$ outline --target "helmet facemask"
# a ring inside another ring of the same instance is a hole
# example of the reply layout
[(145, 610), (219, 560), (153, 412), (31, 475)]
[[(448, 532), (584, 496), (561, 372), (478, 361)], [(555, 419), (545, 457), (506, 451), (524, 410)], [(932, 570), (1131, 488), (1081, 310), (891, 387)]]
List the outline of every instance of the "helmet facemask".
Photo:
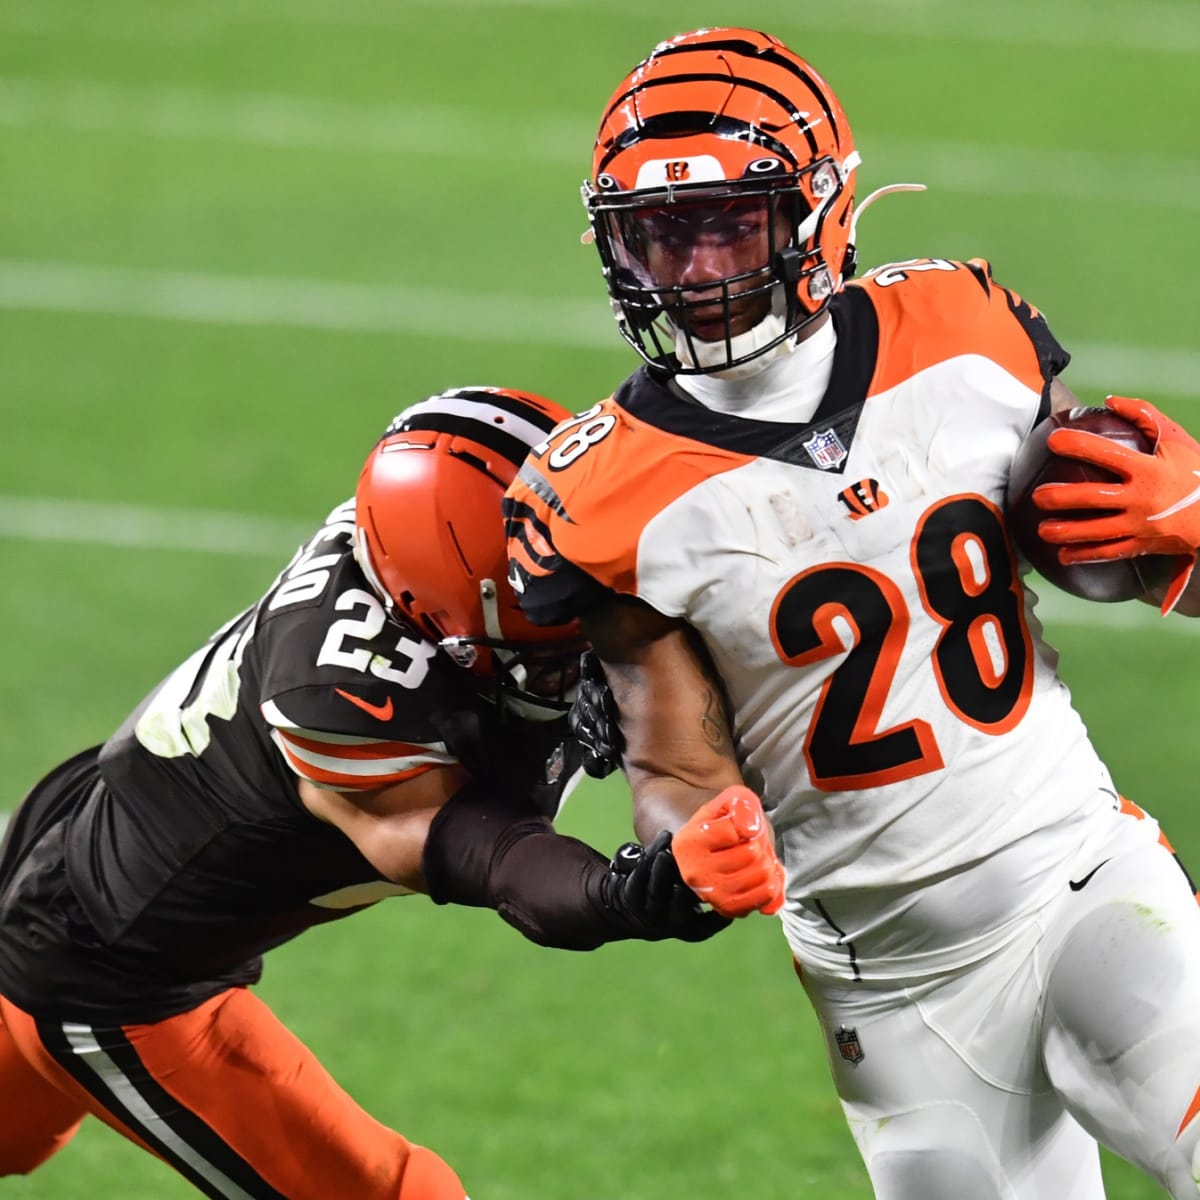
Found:
[[(818, 317), (852, 272), (853, 174), (859, 163), (850, 127), (837, 96), (813, 66), (768, 33), (741, 27), (705, 27), (664, 40), (617, 85), (603, 111), (593, 150), (592, 172), (583, 194), (621, 333), (649, 364), (676, 374), (707, 374), (730, 378), (757, 373), (772, 359), (791, 353), (803, 328)], [(758, 196), (779, 219), (758, 261), (720, 263), (712, 257), (707, 274), (730, 319), (721, 327), (697, 322), (704, 312), (687, 304), (710, 299), (696, 291), (701, 272), (680, 279), (655, 269), (625, 241), (611, 214), (653, 203), (666, 208), (693, 203), (701, 196), (730, 199)], [(762, 286), (758, 324), (746, 321), (742, 291)]]
[(581, 656), (586, 646), (580, 637), (570, 637), (557, 641), (534, 643), (516, 642), (503, 637), (500, 630), (495, 581), (485, 579), (480, 581), (480, 596), (488, 636), (451, 636), (439, 638), (438, 645), (460, 666), (490, 677), (494, 686), (494, 699), (504, 714), (535, 722), (554, 721), (568, 712), (577, 696)]
[(562, 718), (572, 707), (578, 692), (581, 656), (587, 645), (578, 635), (534, 643), (505, 639), (500, 628), (497, 585), (490, 579), (480, 580), (480, 599), (487, 635), (448, 634), (434, 614), (414, 611), (410, 603), (407, 613), (390, 595), (373, 564), (368, 539), (360, 527), (354, 543), (354, 555), (365, 578), (383, 604), (387, 618), (407, 631), (429, 639), (457, 665), (489, 685), (484, 693), (508, 715), (538, 723)]

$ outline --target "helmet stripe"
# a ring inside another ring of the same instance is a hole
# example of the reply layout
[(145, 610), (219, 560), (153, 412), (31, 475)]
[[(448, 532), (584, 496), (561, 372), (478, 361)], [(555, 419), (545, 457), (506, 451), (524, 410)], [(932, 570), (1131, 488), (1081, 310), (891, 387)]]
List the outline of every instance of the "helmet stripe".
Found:
[(478, 424), (480, 432), (472, 435), (485, 444), (492, 445), (484, 435), (484, 431), (496, 431), (524, 444), (514, 462), (519, 464), (529, 449), (543, 441), (557, 423), (555, 417), (516, 397), (500, 392), (464, 389), (431, 397), (407, 408), (392, 421), (384, 435), (389, 436), (407, 429), (431, 429), (440, 427), (416, 423), (430, 417), (458, 417), (463, 423), (454, 432), (470, 434), (470, 424)]
[[(733, 140), (742, 140), (761, 146), (785, 159), (798, 171), (800, 165), (794, 154), (785, 144), (768, 134), (759, 126), (732, 117), (702, 112), (667, 112), (646, 119), (641, 125), (622, 132), (607, 150), (597, 170), (598, 174), (603, 172), (614, 157), (625, 149), (646, 139), (679, 137), (691, 133), (707, 133)], [(815, 155), (818, 146), (810, 131), (805, 130)]]
[(544, 439), (563, 418), (543, 411), (522, 393), (490, 388), (461, 388), (447, 390), (445, 397), (467, 399), (479, 404), (503, 410), (536, 426), (542, 430), (542, 435), (536, 438), (533, 444)]
[[(835, 140), (840, 145), (840, 133), (834, 115), (825, 98), (824, 89), (818, 86), (809, 72), (797, 61), (773, 48), (763, 48), (747, 40), (734, 40), (693, 44), (668, 45), (657, 51), (653, 57), (658, 58), (698, 51), (710, 52), (725, 51), (759, 62), (767, 62), (788, 72), (805, 84), (820, 104), (835, 133)], [(750, 82), (739, 78), (737, 82)]]
[[(768, 62), (786, 71), (804, 84), (825, 115), (837, 146), (841, 145), (841, 130), (825, 94), (825, 90), (803, 66), (775, 50), (759, 48), (746, 40), (665, 46), (654, 53), (629, 79), (638, 81), (630, 89), (613, 97), (600, 122), (601, 131), (616, 109), (648, 88), (698, 82), (715, 82), (752, 89), (770, 97), (788, 114), (795, 113), (795, 102), (768, 85), (749, 76), (732, 72), (681, 72), (662, 77), (644, 78), (644, 70), (659, 58), (680, 54), (728, 51), (757, 62)], [(812, 152), (817, 153), (816, 142), (809, 129), (803, 128)]]
[[(439, 405), (440, 411), (405, 414), (405, 418), (388, 434), (390, 438), (408, 431), (427, 431), (470, 439), (502, 456), (515, 468), (519, 468), (535, 441), (528, 441), (484, 420), (474, 410), (468, 415), (460, 415), (445, 409), (449, 406)], [(513, 423), (512, 417), (506, 417), (506, 426)]]

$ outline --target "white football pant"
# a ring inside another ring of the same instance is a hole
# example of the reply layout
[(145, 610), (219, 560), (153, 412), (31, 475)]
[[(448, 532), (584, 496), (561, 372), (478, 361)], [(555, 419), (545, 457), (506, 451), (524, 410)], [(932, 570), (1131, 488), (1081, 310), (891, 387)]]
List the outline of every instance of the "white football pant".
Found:
[(1177, 1200), (1200, 1197), (1200, 941), (1200, 909), (1187, 879), (1150, 818), (1115, 812), (1072, 866), (1071, 885), (1023, 922), (1019, 935), (1002, 950), (969, 969), (910, 987), (834, 984), (805, 972), (804, 981), (824, 1030), (835, 1083), (879, 1200), (1095, 1200), (1103, 1198), (1097, 1141), (1143, 1170)]

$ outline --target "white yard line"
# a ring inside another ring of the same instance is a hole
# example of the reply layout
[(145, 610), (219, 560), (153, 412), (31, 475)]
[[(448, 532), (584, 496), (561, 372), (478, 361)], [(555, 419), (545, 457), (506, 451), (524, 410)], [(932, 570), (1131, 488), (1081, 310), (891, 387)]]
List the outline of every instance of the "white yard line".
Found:
[[(189, 552), (259, 557), (275, 556), (281, 568), (290, 552), (310, 534), (314, 525), (254, 514), (73, 501), (64, 499), (0, 495), (0, 539), (104, 545), (136, 550)], [(1083, 603), (1040, 583), (1038, 614), (1047, 626), (1118, 628), (1142, 631), (1158, 628), (1170, 633), (1194, 636), (1200, 634), (1200, 621), (1174, 617), (1164, 622), (1149, 607), (1133, 603), (1110, 605)]]
[[(1027, 0), (1010, 0), (1002, 6), (965, 5), (959, 0), (868, 0), (807, 6), (800, 14), (792, 0), (756, 0), (753, 24), (773, 28), (794, 42), (797, 23), (805, 31), (839, 32), (900, 40), (1027, 46), (1130, 51), (1175, 56), (1200, 53), (1200, 20), (1194, 7), (1168, 3), (1114, 4)], [(408, 0), (403, 4), (344, 2), (337, 0), (215, 0), (177, 12), (165, 5), (116, 4), (76, 6), (29, 1), (7, 3), (0, 11), (0, 29), (15, 34), (156, 43), (205, 44), (235, 25), (287, 25), (401, 33), (412, 28), (420, 9), (457, 10), (465, 23), (476, 10), (555, 10), (598, 19), (592, 0)], [(605, 15), (647, 18), (655, 11), (641, 0), (606, 0)], [(677, 15), (657, 19), (657, 34), (666, 37), (689, 24)]]
[[(16, 129), (50, 129), (342, 152), (513, 161), (536, 161), (576, 167), (582, 178), (594, 132), (594, 114), (532, 114), (515, 125), (474, 110), (433, 105), (364, 105), (285, 94), (194, 91), (176, 88), (139, 88), (82, 80), (54, 82), (12, 76), (0, 79), (0, 125)], [(1143, 207), (1200, 211), (1200, 161), (1183, 153), (1178, 157), (1096, 153), (1066, 148), (1045, 149), (912, 139), (880, 138), (877, 146), (868, 135), (863, 140), (864, 180), (912, 178), (949, 194), (1021, 196), (1036, 200), (1113, 203), (1113, 178), (1153, 179), (1138, 197)]]
[(620, 343), (603, 295), (587, 301), (378, 285), (336, 283), (322, 280), (231, 276), (100, 267), (68, 263), (0, 260), (0, 308), (126, 315), (205, 323), (405, 334), (490, 341), (556, 344), (577, 348), (616, 349)]
[(257, 557), (273, 555), (279, 557), (281, 567), (289, 554), (314, 531), (317, 520), (307, 523), (245, 513), (163, 508), (58, 499), (0, 495), (0, 537), (39, 542), (62, 542), (153, 550), (164, 550)]
[(595, 129), (590, 117), (557, 118), (534, 114), (517, 125), (501, 123), (479, 111), (438, 106), (367, 105), (287, 94), (194, 91), (173, 87), (147, 88), (80, 80), (55, 82), (8, 76), (0, 79), (0, 124), (15, 128), (62, 128), (70, 131), (138, 134), (169, 139), (191, 139), (329, 150), (492, 159), (513, 157), (555, 162), (580, 162), (585, 170)]
[[(56, 262), (0, 260), (0, 309), (115, 315), (236, 326), (295, 328), (548, 345), (619, 352), (621, 343), (603, 297), (577, 300), (295, 279), (125, 269)], [(1072, 343), (1073, 363), (1065, 378), (1080, 395), (1093, 388), (1099, 394), (1131, 390), (1148, 395), (1200, 396), (1200, 352), (1184, 349)]]

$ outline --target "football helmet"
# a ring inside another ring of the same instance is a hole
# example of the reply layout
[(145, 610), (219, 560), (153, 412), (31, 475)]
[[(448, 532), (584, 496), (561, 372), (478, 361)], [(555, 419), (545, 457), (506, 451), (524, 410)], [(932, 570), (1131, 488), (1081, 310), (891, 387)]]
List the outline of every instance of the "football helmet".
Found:
[(619, 85), (604, 111), (595, 145), (591, 176), (581, 189), (591, 228), (584, 240), (595, 240), (620, 333), (647, 362), (677, 374), (748, 374), (744, 366), (793, 341), (797, 332), (821, 313), (855, 267), (852, 240), (855, 170), (860, 161), (844, 110), (823, 77), (773, 36), (741, 28), (710, 28), (683, 34), (658, 45)]
[(577, 682), (582, 636), (577, 623), (541, 628), (527, 621), (506, 576), (507, 562), (501, 501), (529, 450), (547, 438), (554, 427), (572, 414), (543, 397), (512, 389), (479, 387), (448, 390), (407, 408), (394, 419), (364, 464), (357, 487), (355, 557), (388, 613), (440, 646), (456, 663), (496, 688), (509, 709), (530, 719), (551, 719), (568, 711)]

